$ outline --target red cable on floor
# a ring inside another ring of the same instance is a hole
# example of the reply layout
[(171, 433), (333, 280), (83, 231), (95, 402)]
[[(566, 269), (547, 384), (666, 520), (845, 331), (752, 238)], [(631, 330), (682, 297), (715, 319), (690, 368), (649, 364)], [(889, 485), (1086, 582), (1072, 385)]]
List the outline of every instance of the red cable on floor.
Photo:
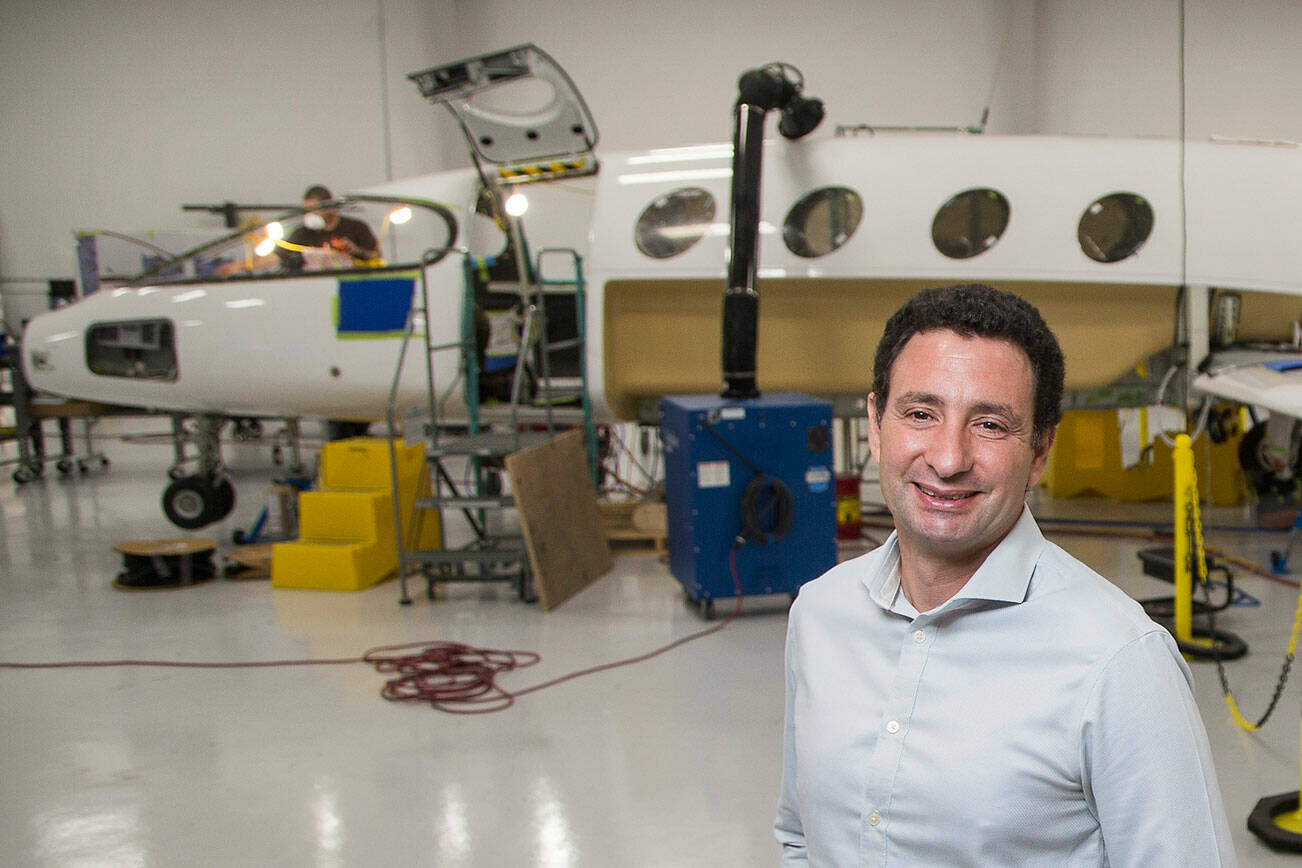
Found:
[[(381, 673), (398, 673), (381, 688), (383, 698), (401, 702), (428, 702), (433, 708), (450, 713), (473, 714), (501, 711), (513, 705), (516, 698), (581, 677), (641, 662), (726, 628), (740, 614), (742, 598), (734, 545), (729, 554), (729, 566), (737, 593), (735, 608), (723, 621), (640, 655), (578, 670), (516, 691), (508, 691), (497, 683), (498, 674), (533, 665), (542, 659), (536, 652), (483, 649), (452, 642), (418, 642), (375, 647), (359, 657), (235, 662), (202, 662), (135, 660), (16, 663), (0, 662), (0, 669), (45, 669), (115, 667), (238, 668), (371, 664)], [(421, 649), (416, 653), (395, 653), (411, 649)]]

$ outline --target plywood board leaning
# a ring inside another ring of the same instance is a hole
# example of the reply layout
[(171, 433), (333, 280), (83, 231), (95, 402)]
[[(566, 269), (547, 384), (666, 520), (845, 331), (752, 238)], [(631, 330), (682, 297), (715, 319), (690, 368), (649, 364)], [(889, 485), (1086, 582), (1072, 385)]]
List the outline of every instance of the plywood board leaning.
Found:
[(543, 610), (549, 612), (606, 572), (612, 566), (612, 554), (604, 535), (602, 520), (589, 471), (581, 429), (572, 429), (536, 446), (506, 456), (505, 462), (522, 529), (534, 582)]

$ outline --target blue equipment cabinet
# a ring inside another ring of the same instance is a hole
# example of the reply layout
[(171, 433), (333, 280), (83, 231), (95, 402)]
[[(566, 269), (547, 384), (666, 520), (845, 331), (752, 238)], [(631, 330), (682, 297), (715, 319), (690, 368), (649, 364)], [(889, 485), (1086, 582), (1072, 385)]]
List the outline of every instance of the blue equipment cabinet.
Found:
[(714, 599), (737, 595), (729, 564), (730, 552), (739, 536), (750, 533), (735, 555), (742, 596), (797, 592), (800, 586), (835, 565), (837, 558), (831, 403), (800, 393), (777, 393), (749, 399), (729, 399), (704, 395), (663, 398), (661, 428), (665, 456), (669, 567), (691, 600), (699, 602), (708, 618)]

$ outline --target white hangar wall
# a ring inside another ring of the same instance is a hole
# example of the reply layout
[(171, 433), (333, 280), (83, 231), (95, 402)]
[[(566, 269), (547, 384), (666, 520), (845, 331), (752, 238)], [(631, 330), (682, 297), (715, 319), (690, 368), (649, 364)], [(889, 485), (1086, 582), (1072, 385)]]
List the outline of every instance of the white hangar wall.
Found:
[[(826, 100), (831, 124), (962, 125), (975, 123), (986, 105), (990, 106), (989, 132), (1177, 136), (1180, 131), (1180, 0), (835, 0), (803, 5), (775, 0), (725, 0), (707, 4), (670, 0), (651, 4), (634, 0), (534, 0), (526, 17), (515, 0), (464, 0), (457, 5), (464, 43), (476, 52), (532, 39), (568, 67), (595, 110), (606, 148), (625, 148), (728, 138), (737, 74), (771, 59), (789, 61), (803, 70), (810, 92)], [(1302, 41), (1302, 5), (1292, 0), (1184, 0), (1188, 134), (1302, 140), (1302, 65), (1297, 62)]]
[(129, 2), (0, 0), (0, 214), (0, 277), (74, 277), (73, 230), (87, 228), (125, 231), (223, 226), (219, 217), (181, 212), (182, 203), (238, 202), (295, 202), (310, 182), (342, 190), (427, 170), (449, 131), (404, 76), (455, 50), (449, 4), (415, 0), (232, 0), (220, 3), (133, 0)]
[[(1173, 0), (1041, 0), (1035, 4), (1035, 121), (1031, 130), (1065, 134), (1179, 135), (1179, 101), (1179, 1)], [(1186, 127), (1190, 137), (1224, 136), (1302, 142), (1302, 66), (1299, 62), (1299, 46), (1302, 42), (1302, 5), (1292, 0), (1240, 0), (1231, 4), (1212, 0), (1185, 0)]]
[[(704, 4), (687, 0), (580, 2), (535, 0), (526, 16), (512, 0), (469, 0), (457, 3), (463, 34), (476, 51), (530, 40), (540, 45), (566, 68), (587, 97), (607, 148), (622, 149), (730, 139), (739, 73), (773, 60), (791, 63), (804, 73), (807, 93), (824, 99), (829, 113), (825, 124), (913, 124), (964, 125), (977, 123), (993, 92), (1017, 94), (1012, 102), (1024, 108), (1030, 44), (1029, 0), (833, 0), (802, 4), (772, 0), (728, 0)], [(1011, 23), (1015, 38), (1005, 41)]]
[[(41, 3), (1, 0), (6, 25), (0, 33), (0, 278), (73, 276), (72, 231), (78, 228), (142, 229), (220, 226), (212, 216), (182, 213), (182, 202), (294, 201), (307, 183), (322, 181), (341, 191), (466, 163), (459, 136), (447, 117), (421, 100), (407, 72), (531, 40), (558, 58), (584, 92), (599, 123), (602, 150), (728, 139), (737, 74), (772, 59), (796, 64), (830, 112), (818, 135), (831, 135), (835, 125), (955, 125), (976, 123), (989, 104), (989, 131), (1174, 135), (1179, 133), (1178, 0), (837, 0), (801, 5), (764, 0), (659, 0), (326, 0), (203, 4), (153, 0), (110, 4), (81, 0)], [(1290, 0), (1186, 0), (1189, 134), (1302, 139), (1302, 68), (1295, 61), (1302, 37), (1302, 6)]]

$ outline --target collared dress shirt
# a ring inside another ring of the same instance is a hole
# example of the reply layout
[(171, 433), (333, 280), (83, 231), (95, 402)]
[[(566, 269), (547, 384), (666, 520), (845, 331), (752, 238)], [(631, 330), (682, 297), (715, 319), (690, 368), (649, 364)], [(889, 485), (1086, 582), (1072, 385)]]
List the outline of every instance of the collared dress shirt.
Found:
[(1050, 866), (1060, 868), (1079, 866), (1234, 866), (1235, 860), (1207, 740), (1192, 694), (1192, 676), (1169, 634), (1122, 591), (1042, 536), (1029, 510), (956, 595), (929, 613), (917, 613), (901, 590), (896, 534), (878, 549), (837, 566), (802, 588), (791, 609), (786, 648), (786, 698), (783, 782), (775, 828), (785, 866)]

